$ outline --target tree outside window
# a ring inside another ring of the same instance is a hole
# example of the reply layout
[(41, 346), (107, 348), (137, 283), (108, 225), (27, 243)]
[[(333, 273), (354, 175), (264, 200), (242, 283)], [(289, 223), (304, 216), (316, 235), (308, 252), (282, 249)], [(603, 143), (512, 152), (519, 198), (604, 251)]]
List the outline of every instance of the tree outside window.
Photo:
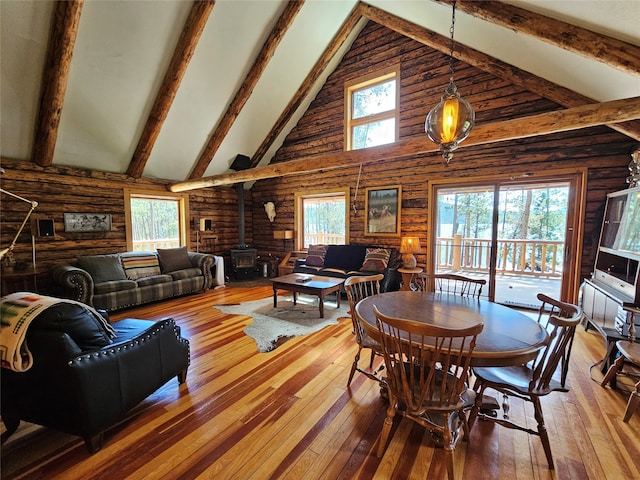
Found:
[(347, 240), (347, 218), (346, 214), (348, 198), (344, 193), (324, 193), (322, 194), (313, 194), (297, 195), (297, 230), (302, 233), (298, 236), (299, 242), (299, 248), (307, 248), (311, 245), (322, 244), (345, 244)]
[(345, 92), (347, 113), (346, 114), (346, 150), (353, 150), (387, 144), (395, 142), (398, 137), (398, 105), (399, 101), (397, 83), (399, 76), (399, 66), (367, 77), (358, 79), (346, 86)]
[(184, 204), (186, 200), (184, 196), (161, 196), (127, 192), (126, 204), (128, 208), (127, 217), (127, 240), (129, 249), (135, 251), (154, 251), (160, 248), (173, 248), (186, 244), (186, 224), (183, 213), (185, 209)]

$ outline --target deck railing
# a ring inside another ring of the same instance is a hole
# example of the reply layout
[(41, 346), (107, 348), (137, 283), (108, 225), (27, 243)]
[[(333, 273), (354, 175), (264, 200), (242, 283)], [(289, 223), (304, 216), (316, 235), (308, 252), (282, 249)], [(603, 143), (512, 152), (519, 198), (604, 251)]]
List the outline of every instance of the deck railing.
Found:
[(171, 248), (179, 247), (179, 239), (157, 239), (155, 240), (149, 240), (133, 241), (133, 251), (154, 251), (158, 249)]
[[(562, 261), (564, 253), (564, 242), (549, 240), (504, 240), (498, 240), (497, 264), (496, 269), (497, 273), (553, 277), (562, 277)], [(460, 234), (453, 237), (437, 237), (436, 249), (437, 270), (488, 272), (489, 268), (491, 239), (464, 238)]]
[(315, 234), (305, 234), (304, 237), (305, 241), (305, 245), (341, 245), (345, 243), (345, 234), (333, 234), (320, 232)]

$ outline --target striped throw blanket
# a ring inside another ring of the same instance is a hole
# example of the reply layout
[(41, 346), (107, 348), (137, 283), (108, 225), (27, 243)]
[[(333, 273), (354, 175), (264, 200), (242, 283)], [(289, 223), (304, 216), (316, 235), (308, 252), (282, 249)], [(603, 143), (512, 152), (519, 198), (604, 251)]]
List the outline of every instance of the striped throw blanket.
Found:
[(113, 327), (93, 308), (84, 304), (70, 300), (40, 295), (28, 292), (18, 292), (2, 297), (0, 307), (0, 361), (2, 367), (18, 372), (23, 372), (31, 368), (33, 361), (32, 355), (28, 348), (26, 341), (26, 336), (29, 325), (41, 312), (55, 305), (62, 303), (69, 303), (81, 305), (92, 313), (102, 324), (111, 337), (115, 335)]

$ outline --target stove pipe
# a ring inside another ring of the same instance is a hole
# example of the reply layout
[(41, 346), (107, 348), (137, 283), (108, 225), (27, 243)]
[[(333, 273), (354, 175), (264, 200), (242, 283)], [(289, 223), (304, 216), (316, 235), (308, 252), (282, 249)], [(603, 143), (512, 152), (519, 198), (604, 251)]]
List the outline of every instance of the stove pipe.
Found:
[(235, 185), (237, 190), (238, 212), (238, 236), (239, 240), (238, 247), (240, 249), (245, 249), (250, 247), (245, 242), (245, 217), (244, 194), (244, 183), (239, 183)]
[[(246, 249), (250, 247), (245, 242), (245, 218), (244, 195), (244, 183), (243, 182), (236, 184), (238, 205), (238, 213), (239, 217), (238, 222), (238, 232), (239, 240), (238, 249)], [(251, 158), (245, 155), (237, 154), (229, 169), (236, 171), (241, 171), (250, 168), (251, 164)]]

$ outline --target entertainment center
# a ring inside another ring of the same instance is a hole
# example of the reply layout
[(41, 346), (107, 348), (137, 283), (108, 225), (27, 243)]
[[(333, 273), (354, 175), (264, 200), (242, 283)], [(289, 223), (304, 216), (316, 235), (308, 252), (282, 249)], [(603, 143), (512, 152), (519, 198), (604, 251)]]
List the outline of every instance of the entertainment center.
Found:
[[(594, 326), (606, 339), (608, 344), (607, 353), (603, 367), (604, 372), (615, 355), (615, 341), (629, 336), (630, 316), (622, 309), (623, 305), (640, 306), (640, 186), (608, 194), (594, 270), (590, 279), (585, 279), (582, 285), (582, 306), (587, 322), (586, 327)], [(636, 324), (636, 332), (640, 332), (640, 325)]]

